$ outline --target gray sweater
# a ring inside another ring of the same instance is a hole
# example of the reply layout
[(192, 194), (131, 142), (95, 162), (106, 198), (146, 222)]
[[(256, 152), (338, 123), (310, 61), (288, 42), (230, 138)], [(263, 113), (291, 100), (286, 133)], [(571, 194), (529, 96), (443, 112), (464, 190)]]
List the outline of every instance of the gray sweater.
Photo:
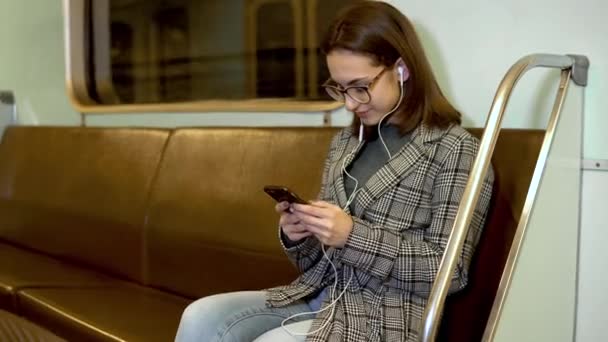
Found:
[[(365, 143), (353, 161), (347, 169), (348, 174), (358, 180), (357, 190), (363, 187), (370, 177), (382, 167), (389, 159), (388, 155), (380, 139), (380, 138)], [(402, 147), (410, 141), (410, 134), (401, 136), (397, 127), (392, 125), (382, 125), (380, 131), (383, 139), (392, 155), (397, 154)], [(344, 175), (344, 181), (346, 194), (350, 197), (355, 187), (355, 181), (346, 175)], [(350, 205), (351, 211), (354, 211), (354, 200)]]

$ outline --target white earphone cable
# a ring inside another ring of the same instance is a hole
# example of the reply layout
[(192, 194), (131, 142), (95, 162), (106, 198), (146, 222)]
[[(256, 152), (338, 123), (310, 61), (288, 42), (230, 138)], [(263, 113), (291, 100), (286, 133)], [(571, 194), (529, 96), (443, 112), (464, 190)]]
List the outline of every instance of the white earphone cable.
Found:
[(378, 134), (381, 141), (388, 155), (389, 159), (393, 158), (381, 134), (381, 126), (382, 122), (386, 117), (394, 112), (401, 104), (403, 98), (404, 92), (403, 85), (403, 81), (401, 78), (400, 87), (400, 95), (399, 99), (397, 103), (393, 108), (393, 109), (384, 115), (380, 120), (377, 126)]
[[(337, 298), (324, 308), (316, 311), (298, 313), (284, 319), (281, 323), (281, 327), (292, 336), (307, 336), (315, 333), (326, 327), (331, 320), (335, 311), (335, 306), (347, 289), (352, 279), (353, 274), (351, 273), (349, 279)], [(294, 332), (285, 326), (286, 322), (298, 317), (313, 314), (317, 314), (329, 309), (331, 307), (331, 312), (328, 319), (326, 320), (322, 326), (315, 330), (304, 333)], [(356, 195), (361, 189), (357, 189), (358, 185), (358, 180), (350, 175), (345, 168), (345, 163), (348, 158), (349, 160), (350, 155), (356, 152), (362, 143), (361, 138), (360, 141), (354, 149), (344, 158), (341, 169), (347, 176), (355, 182), (355, 185), (352, 193), (349, 197), (345, 205), (342, 209), (345, 210), (354, 199)], [(335, 281), (330, 292), (330, 299), (333, 298), (337, 289), (338, 279), (338, 273), (335, 265), (328, 256), (325, 249), (325, 245), (321, 244), (323, 255), (329, 262), (334, 272)], [(362, 132), (360, 129), (360, 138)]]
[[(335, 311), (335, 307), (337, 303), (349, 287), (354, 273), (351, 272), (349, 279), (337, 298), (330, 303), (326, 307), (316, 311), (298, 313), (284, 319), (281, 323), (281, 327), (288, 333), (293, 336), (307, 336), (315, 333), (326, 327), (332, 319)], [(331, 312), (325, 322), (318, 329), (304, 333), (290, 331), (285, 325), (285, 323), (295, 318), (307, 315), (316, 314), (323, 312), (329, 309), (331, 307)], [(347, 159), (349, 159), (351, 154), (355, 153), (364, 142), (362, 137), (363, 135), (363, 124), (361, 124), (359, 131), (359, 142), (355, 148), (343, 159), (341, 170), (348, 177), (355, 182), (354, 188), (345, 205), (342, 210), (348, 208), (357, 195), (362, 189), (358, 189), (358, 180), (347, 172), (345, 165)], [(380, 128), (382, 122), (386, 117), (394, 112), (400, 105), (404, 95), (402, 70), (400, 68), (400, 96), (398, 101), (394, 108), (383, 116), (378, 123), (378, 135), (389, 157), (389, 159), (392, 158), (391, 154), (381, 135)], [(324, 258), (328, 260), (334, 272), (335, 281), (330, 292), (330, 299), (333, 298), (337, 289), (338, 279), (338, 274), (337, 269), (326, 253), (325, 246), (321, 243), (321, 247)]]

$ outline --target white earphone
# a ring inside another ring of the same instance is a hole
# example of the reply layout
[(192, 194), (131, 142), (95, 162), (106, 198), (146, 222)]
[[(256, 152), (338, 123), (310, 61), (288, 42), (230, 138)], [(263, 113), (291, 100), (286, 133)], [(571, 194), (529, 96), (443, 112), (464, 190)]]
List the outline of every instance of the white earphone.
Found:
[[(392, 110), (385, 114), (380, 120), (377, 126), (378, 132), (378, 136), (380, 140), (386, 151), (389, 159), (393, 158), (381, 134), (380, 129), (382, 122), (388, 115), (393, 113), (400, 105), (402, 102), (404, 94), (404, 85), (405, 79), (404, 74), (405, 70), (404, 66), (400, 65), (397, 68), (399, 75), (399, 80), (400, 92), (399, 99), (397, 103)], [(408, 76), (409, 78), (409, 71)]]

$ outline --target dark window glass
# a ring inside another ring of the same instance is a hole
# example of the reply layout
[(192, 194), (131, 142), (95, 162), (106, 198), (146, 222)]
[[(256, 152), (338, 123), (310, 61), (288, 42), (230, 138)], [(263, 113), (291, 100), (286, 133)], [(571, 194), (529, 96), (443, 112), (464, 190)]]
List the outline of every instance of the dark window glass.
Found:
[(273, 98), (300, 100), (331, 100), (319, 86), (328, 76), (325, 59), (319, 51), (319, 43), (335, 13), (354, 0), (113, 0), (96, 2), (91, 0), (93, 34), (88, 55), (93, 69), (90, 79), (94, 80), (96, 100), (101, 103), (164, 103), (218, 99), (234, 99)]

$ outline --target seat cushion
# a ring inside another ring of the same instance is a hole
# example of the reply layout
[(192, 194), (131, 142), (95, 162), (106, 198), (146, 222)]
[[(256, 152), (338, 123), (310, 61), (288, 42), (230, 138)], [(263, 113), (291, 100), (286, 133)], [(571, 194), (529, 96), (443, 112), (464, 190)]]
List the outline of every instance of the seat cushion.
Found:
[(7, 129), (0, 145), (0, 238), (51, 255), (63, 257), (103, 269), (110, 273), (144, 283), (143, 250), (143, 227), (146, 216), (149, 190), (159, 164), (169, 132), (161, 129), (15, 126)]
[(30, 320), (48, 328), (63, 337), (71, 341), (150, 341), (174, 341), (181, 314), (189, 302), (185, 299), (152, 289), (133, 285), (118, 288), (54, 289), (30, 289), (20, 292), (18, 296), (18, 302), (24, 316)]
[(8, 309), (12, 311), (16, 309), (14, 301), (16, 290), (31, 287), (52, 287), (103, 286), (121, 286), (125, 283), (95, 272), (76, 267), (56, 259), (34, 252), (20, 248), (4, 243), (0, 243), (0, 308)]
[(323, 166), (329, 144), (337, 129), (331, 128), (214, 128), (210, 129), (178, 129), (170, 137), (151, 196), (147, 235), (149, 280), (151, 285), (193, 298), (219, 292), (256, 289), (288, 283), (295, 279), (297, 273), (283, 252), (278, 237), (278, 216), (274, 210), (275, 202), (263, 192), (263, 186), (271, 184), (289, 186), (303, 198), (314, 199), (318, 194)]
[(43, 341), (44, 342), (65, 342), (65, 341), (46, 330), (32, 323), (10, 313), (2, 310), (0, 310), (0, 341), (21, 342)]

